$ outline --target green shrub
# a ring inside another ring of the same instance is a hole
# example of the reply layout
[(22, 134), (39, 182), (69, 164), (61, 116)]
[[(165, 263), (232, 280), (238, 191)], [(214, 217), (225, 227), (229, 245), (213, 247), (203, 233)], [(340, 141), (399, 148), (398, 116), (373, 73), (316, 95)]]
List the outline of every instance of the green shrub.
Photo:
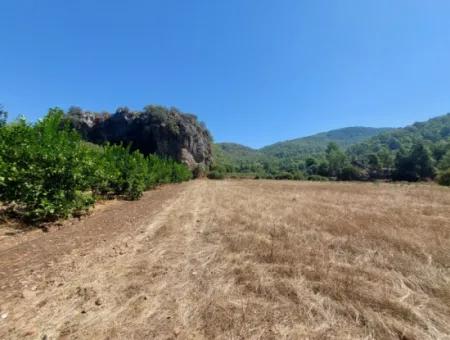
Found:
[(308, 176), (307, 180), (312, 181), (326, 181), (330, 180), (326, 177), (318, 175), (312, 175)]
[(150, 174), (151, 169), (149, 166), (149, 162), (139, 151), (130, 152), (129, 148), (125, 148), (120, 145), (106, 145), (99, 156), (99, 161), (96, 179), (96, 183), (101, 183), (100, 186), (94, 184), (95, 191), (103, 195), (108, 194), (119, 195), (131, 200), (138, 199), (142, 194), (144, 190), (155, 186), (151, 183)]
[(218, 171), (214, 170), (215, 171), (210, 171), (207, 175), (207, 176), (209, 179), (220, 180), (225, 178), (225, 176), (223, 172)]
[(356, 168), (350, 165), (349, 166), (345, 166), (340, 173), (338, 177), (339, 180), (347, 181), (358, 180), (362, 177), (361, 176), (360, 171)]
[(447, 169), (447, 170), (440, 172), (438, 176), (437, 180), (440, 185), (449, 186), (450, 186), (450, 169)]
[(0, 131), (2, 144), (0, 152), (3, 165), (0, 170), (2, 180), (0, 199), (3, 203), (16, 205), (24, 218), (31, 220), (51, 219), (80, 213), (93, 203), (93, 196), (86, 192), (89, 188), (89, 182), (83, 175), (86, 171), (87, 162), (83, 162), (87, 152), (82, 144), (79, 136), (74, 131), (59, 128), (63, 114), (62, 110), (52, 109), (47, 117), (33, 126), (21, 120), (13, 124), (2, 127)]
[(280, 180), (293, 180), (294, 178), (294, 177), (291, 173), (287, 172), (283, 172), (279, 173), (275, 175), (275, 179)]
[(193, 171), (193, 178), (201, 178), (205, 176), (206, 172), (206, 170), (204, 166), (203, 165), (199, 165), (195, 167)]
[(304, 173), (300, 172), (295, 172), (293, 175), (293, 179), (296, 180), (304, 180), (305, 178), (305, 177)]
[(128, 199), (138, 199), (146, 189), (152, 188), (159, 184), (189, 180), (192, 175), (187, 167), (172, 160), (162, 159), (153, 155), (146, 157), (138, 151), (130, 152), (129, 148), (117, 145), (98, 146), (84, 142), (77, 133), (63, 123), (63, 110), (52, 109), (44, 119), (33, 125), (21, 120), (0, 127), (0, 201), (10, 206), (20, 217), (35, 222), (54, 219), (83, 213), (94, 203), (97, 196), (109, 197), (118, 196)]
[(190, 180), (193, 176), (192, 172), (189, 169), (185, 164), (182, 164), (172, 161), (172, 182), (177, 183)]

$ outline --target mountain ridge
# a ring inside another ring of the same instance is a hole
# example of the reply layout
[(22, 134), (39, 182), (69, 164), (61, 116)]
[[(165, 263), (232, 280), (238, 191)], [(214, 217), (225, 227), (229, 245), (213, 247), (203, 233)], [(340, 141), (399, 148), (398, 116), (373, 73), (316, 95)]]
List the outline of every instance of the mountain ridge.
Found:
[(398, 128), (385, 128), (351, 127), (333, 130), (273, 144), (257, 150), (234, 143), (214, 144), (214, 163), (218, 168), (230, 173), (254, 174), (259, 178), (294, 179), (310, 178), (314, 180), (333, 179), (347, 180), (374, 179), (415, 181), (434, 179), (438, 174), (440, 183), (448, 183), (443, 174), (448, 169), (450, 179), (450, 114), (445, 114)]
[(394, 130), (396, 128), (379, 128), (359, 126), (351, 126), (317, 133), (312, 135), (286, 140), (267, 145), (260, 148), (253, 148), (242, 144), (231, 142), (227, 142), (215, 143), (215, 154), (220, 158), (229, 158), (230, 161), (245, 160), (256, 160), (264, 158), (276, 158), (294, 156), (301, 157), (307, 154), (316, 154), (325, 150), (328, 143), (334, 142), (344, 149), (382, 133)]

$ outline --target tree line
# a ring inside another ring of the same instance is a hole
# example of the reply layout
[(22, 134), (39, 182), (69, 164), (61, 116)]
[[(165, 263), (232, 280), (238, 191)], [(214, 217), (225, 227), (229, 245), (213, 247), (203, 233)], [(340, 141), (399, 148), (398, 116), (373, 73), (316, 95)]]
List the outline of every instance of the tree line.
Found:
[(417, 141), (410, 149), (400, 148), (395, 154), (382, 149), (379, 153), (369, 153), (366, 159), (359, 159), (350, 152), (345, 152), (334, 142), (329, 143), (324, 154), (307, 157), (303, 160), (263, 160), (254, 162), (244, 161), (237, 164), (225, 164), (215, 163), (212, 170), (216, 173), (231, 174), (253, 174), (258, 178), (274, 179), (313, 180), (384, 180), (407, 181), (412, 182), (437, 179), (441, 184), (449, 185), (450, 167), (450, 151), (447, 151), (437, 162), (433, 157), (428, 147), (422, 141)]
[(410, 181), (410, 182), (435, 180), (444, 185), (450, 185), (450, 113), (422, 123), (417, 123), (405, 128), (386, 131), (365, 141), (353, 145), (344, 150), (333, 142), (328, 143), (325, 151), (308, 154), (299, 156), (292, 152), (288, 156), (284, 155), (277, 157), (258, 154), (258, 157), (248, 157), (230, 160), (220, 149), (216, 149), (214, 167), (215, 177), (220, 177), (220, 174), (231, 176), (252, 176), (258, 178), (287, 179), (302, 180), (369, 180)]

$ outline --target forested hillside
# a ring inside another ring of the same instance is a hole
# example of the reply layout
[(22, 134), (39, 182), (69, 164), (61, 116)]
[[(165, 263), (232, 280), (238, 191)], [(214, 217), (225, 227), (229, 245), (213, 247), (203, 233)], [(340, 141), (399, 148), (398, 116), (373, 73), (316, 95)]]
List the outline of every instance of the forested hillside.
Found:
[[(413, 181), (426, 178), (433, 178), (439, 171), (442, 177), (446, 177), (445, 173), (450, 169), (450, 113), (442, 116), (436, 117), (424, 122), (417, 122), (409, 126), (384, 133), (374, 137), (365, 142), (353, 146), (349, 148), (347, 153), (349, 158), (355, 163), (369, 171), (372, 176), (381, 178), (392, 177), (393, 179)], [(441, 178), (442, 183), (447, 179)]]
[(331, 141), (341, 147), (346, 148), (356, 143), (366, 140), (375, 135), (393, 129), (387, 128), (351, 127), (328, 131), (309, 136), (281, 142), (266, 146), (260, 149), (255, 149), (236, 143), (218, 143), (214, 145), (213, 153), (217, 164), (221, 164), (231, 171), (242, 172), (254, 171), (258, 170), (258, 164), (281, 164), (282, 167), (289, 167), (288, 164), (295, 163), (310, 156), (323, 154)]
[(253, 174), (257, 177), (285, 179), (302, 179), (306, 178), (316, 180), (338, 179), (343, 180), (361, 180), (376, 179), (418, 181), (438, 177), (442, 184), (449, 182), (450, 154), (450, 113), (424, 122), (419, 122), (404, 128), (392, 129), (386, 128), (378, 129), (359, 127), (344, 128), (290, 141), (278, 143), (256, 150), (236, 144), (220, 144), (215, 146), (215, 165), (218, 170), (233, 173)]
[(218, 143), (213, 145), (213, 155), (216, 163), (224, 165), (229, 169), (236, 167), (236, 165), (245, 162), (260, 162), (264, 160), (266, 156), (258, 150), (239, 144), (235, 143)]
[(283, 142), (276, 143), (265, 147), (259, 150), (266, 156), (271, 156), (282, 159), (289, 158), (299, 159), (316, 154), (322, 153), (326, 150), (327, 146), (330, 142), (334, 142), (340, 147), (345, 149), (350, 146), (368, 139), (383, 132), (391, 130), (393, 129), (389, 128), (351, 127), (338, 129), (316, 134), (311, 136), (291, 140)]
[[(448, 145), (450, 136), (450, 113), (445, 115), (433, 118), (425, 122), (418, 122), (404, 128), (395, 129), (378, 135), (366, 141), (350, 147), (348, 151), (351, 156), (364, 161), (368, 161), (370, 154), (384, 154), (386, 151), (392, 154), (402, 149), (411, 149), (414, 143), (421, 140), (430, 150), (435, 160), (439, 162), (448, 149)], [(386, 167), (392, 164), (385, 164)]]

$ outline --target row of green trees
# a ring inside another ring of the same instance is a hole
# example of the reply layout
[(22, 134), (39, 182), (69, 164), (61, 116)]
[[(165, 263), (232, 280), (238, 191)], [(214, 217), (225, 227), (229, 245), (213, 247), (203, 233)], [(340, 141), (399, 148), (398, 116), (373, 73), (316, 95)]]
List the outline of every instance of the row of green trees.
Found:
[[(415, 123), (404, 128), (390, 129), (347, 128), (276, 144), (259, 150), (255, 150), (231, 143), (216, 145), (214, 152), (216, 165), (231, 176), (253, 176), (280, 179), (300, 179), (323, 180), (335, 179), (344, 180), (386, 180), (415, 181), (436, 179), (441, 184), (449, 183), (450, 173), (450, 113), (423, 122)], [(333, 143), (322, 144), (326, 139), (335, 139)]]
[(164, 183), (185, 181), (191, 178), (192, 174), (186, 166), (169, 159), (163, 159), (154, 155), (145, 156), (138, 151), (131, 152), (128, 147), (117, 145), (98, 146), (83, 141), (77, 132), (65, 124), (64, 113), (61, 109), (51, 109), (45, 118), (34, 124), (27, 123), (23, 118), (7, 125), (4, 110), (0, 116), (0, 202), (20, 217), (33, 222), (62, 218), (83, 213), (99, 198), (117, 196), (132, 200), (137, 199), (142, 195), (143, 191)]
[(437, 173), (436, 162), (433, 158), (429, 149), (422, 141), (416, 141), (410, 149), (400, 148), (395, 154), (387, 152), (384, 148), (377, 153), (370, 153), (365, 160), (360, 159), (353, 157), (351, 153), (345, 153), (338, 148), (337, 145), (331, 143), (326, 150), (326, 158), (328, 170), (325, 165), (325, 175), (343, 180), (376, 179), (384, 179), (402, 181), (409, 181), (413, 182), (417, 181), (434, 179)]
[(286, 179), (302, 180), (306, 179), (313, 180), (328, 180), (332, 179), (343, 180), (376, 180), (417, 181), (437, 179), (442, 185), (450, 185), (448, 178), (450, 177), (450, 143), (446, 144), (438, 158), (434, 148), (432, 153), (428, 146), (420, 140), (415, 142), (408, 148), (401, 147), (394, 152), (382, 147), (378, 152), (369, 153), (363, 157), (356, 155), (349, 151), (345, 152), (335, 143), (329, 143), (325, 153), (311, 156), (303, 160), (275, 159), (267, 159), (260, 161), (244, 161), (234, 165), (226, 164), (215, 164), (214, 172), (237, 174), (253, 174), (259, 178)]

